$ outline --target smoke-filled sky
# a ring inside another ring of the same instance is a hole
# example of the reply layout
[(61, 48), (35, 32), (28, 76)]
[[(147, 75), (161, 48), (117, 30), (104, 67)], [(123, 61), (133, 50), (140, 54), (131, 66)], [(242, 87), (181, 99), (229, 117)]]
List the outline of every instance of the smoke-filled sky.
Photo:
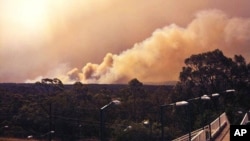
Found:
[(86, 83), (126, 83), (131, 79), (136, 78), (142, 82), (161, 82), (178, 80), (179, 73), (184, 65), (184, 59), (189, 57), (190, 55), (213, 50), (217, 48), (223, 51), (226, 56), (231, 57), (236, 54), (241, 54), (249, 63), (250, 59), (250, 0), (191, 0), (187, 1), (179, 0), (78, 0), (71, 1), (67, 0), (0, 0), (0, 83), (7, 82), (14, 82), (18, 83), (39, 81), (43, 78), (59, 78), (65, 83), (72, 83), (79, 81)]

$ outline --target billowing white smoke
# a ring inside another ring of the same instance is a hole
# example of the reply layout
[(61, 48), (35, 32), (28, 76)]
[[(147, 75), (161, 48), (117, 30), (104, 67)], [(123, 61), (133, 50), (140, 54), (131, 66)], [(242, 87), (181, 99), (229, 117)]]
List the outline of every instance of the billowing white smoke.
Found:
[(223, 12), (216, 10), (210, 10), (199, 12), (191, 23), (184, 28), (173, 24), (157, 30), (152, 34), (152, 36), (140, 43), (135, 44), (132, 48), (125, 51), (117, 55), (109, 53), (105, 56), (101, 64), (97, 64), (87, 63), (82, 69), (74, 68), (65, 76), (59, 77), (65, 82), (69, 82), (80, 81), (84, 83), (126, 83), (134, 77), (143, 82), (160, 82), (174, 80), (178, 80), (179, 73), (184, 65), (184, 59), (193, 54), (214, 50), (214, 49), (218, 48), (224, 52), (227, 56), (231, 57), (236, 54), (242, 54), (248, 61), (250, 58), (249, 54), (250, 48), (249, 49), (250, 39), (250, 19), (234, 18), (227, 17)]

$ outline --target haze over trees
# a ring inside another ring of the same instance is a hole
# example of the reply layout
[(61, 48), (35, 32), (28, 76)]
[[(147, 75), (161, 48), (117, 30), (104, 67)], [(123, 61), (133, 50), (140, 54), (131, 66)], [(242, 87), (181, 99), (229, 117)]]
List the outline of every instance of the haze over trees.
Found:
[[(143, 141), (160, 139), (160, 109), (159, 105), (166, 104), (182, 100), (186, 100), (206, 94), (221, 93), (221, 96), (205, 102), (199, 101), (195, 101), (191, 103), (192, 129), (199, 128), (215, 119), (220, 114), (225, 111), (228, 115), (231, 123), (238, 124), (241, 117), (237, 111), (248, 111), (250, 107), (250, 94), (249, 96), (250, 86), (249, 82), (250, 76), (250, 64), (246, 62), (243, 56), (239, 55), (235, 55), (233, 59), (224, 56), (223, 51), (217, 50), (194, 55), (184, 60), (185, 64), (180, 73), (180, 78), (175, 86), (160, 85), (162, 86), (145, 85), (136, 78), (129, 81), (127, 85), (84, 84), (77, 82), (73, 85), (65, 85), (57, 78), (53, 79), (47, 78), (42, 80), (34, 84), (0, 84), (0, 136), (15, 137), (25, 138), (30, 135), (38, 139), (47, 139), (50, 137), (57, 140), (76, 140), (93, 138), (95, 139), (99, 137), (99, 124), (100, 120), (99, 109), (114, 99), (120, 100), (122, 104), (118, 106), (112, 107), (105, 112), (105, 137), (119, 141), (130, 140), (130, 141), (142, 139)], [(165, 112), (165, 132), (166, 139), (172, 139), (188, 132), (188, 118), (186, 118), (186, 108), (167, 108)], [(235, 94), (228, 94), (222, 93), (228, 89), (236, 89)], [(50, 136), (49, 131), (56, 131)]]

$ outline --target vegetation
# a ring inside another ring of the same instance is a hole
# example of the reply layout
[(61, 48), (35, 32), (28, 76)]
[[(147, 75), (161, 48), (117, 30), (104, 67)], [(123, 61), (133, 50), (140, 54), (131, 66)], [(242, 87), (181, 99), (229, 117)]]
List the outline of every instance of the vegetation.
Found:
[[(185, 65), (180, 73), (180, 80), (177, 84), (174, 92), (171, 99), (175, 101), (188, 99), (206, 94), (220, 93), (221, 96), (219, 98), (212, 100), (213, 104), (205, 102), (201, 103), (193, 103), (195, 107), (201, 107), (196, 104), (203, 104), (203, 107), (208, 108), (205, 112), (206, 115), (216, 115), (225, 110), (232, 124), (237, 124), (238, 120), (235, 119), (239, 110), (244, 112), (249, 110), (250, 106), (249, 99), (250, 101), (249, 89), (250, 91), (250, 82), (249, 84), (250, 76), (250, 64), (247, 64), (243, 56), (239, 55), (235, 55), (233, 59), (224, 56), (222, 52), (218, 49), (211, 52), (208, 52), (196, 55), (193, 55), (185, 60), (186, 67)], [(230, 89), (234, 89), (237, 91), (233, 94), (228, 94), (224, 91)], [(198, 108), (196, 112), (194, 108), (193, 114), (200, 113)], [(199, 114), (198, 116), (202, 118)]]
[[(52, 83), (20, 84), (1, 84), (0, 87), (0, 107), (0, 136), (5, 136), (25, 138), (30, 135), (37, 139), (49, 139), (49, 131), (56, 131), (51, 137), (60, 140), (75, 140), (87, 138), (99, 138), (100, 118), (99, 113), (99, 109), (114, 99), (119, 99), (123, 103), (120, 105), (115, 107), (111, 107), (105, 111), (105, 124), (106, 131), (105, 136), (110, 137), (115, 137), (120, 138), (119, 135), (125, 135), (121, 133), (129, 126), (133, 125), (133, 130), (138, 128), (139, 129), (147, 130), (146, 126), (141, 125), (143, 120), (151, 118), (156, 123), (158, 119), (158, 104), (163, 103), (172, 89), (172, 86), (142, 86), (144, 85), (135, 78), (130, 85), (101, 85), (93, 84), (85, 85), (78, 82), (73, 85), (60, 85)], [(137, 84), (140, 84), (137, 89)]]
[[(160, 104), (167, 104), (183, 100), (187, 100), (195, 97), (199, 97), (205, 94), (220, 93), (219, 97), (214, 98), (210, 101), (203, 101), (199, 100), (190, 102), (191, 108), (190, 112), (192, 116), (191, 121), (192, 129), (199, 128), (215, 119), (215, 118), (225, 110), (232, 124), (238, 124), (241, 119), (239, 116), (238, 111), (244, 112), (249, 110), (250, 106), (250, 97), (248, 93), (250, 89), (249, 83), (250, 73), (250, 64), (246, 63), (244, 58), (239, 55), (235, 55), (234, 59), (225, 57), (219, 49), (214, 51), (190, 56), (185, 61), (185, 65), (180, 73), (180, 81), (174, 86), (169, 86), (165, 85), (159, 86), (145, 85), (137, 79), (133, 79), (126, 85), (112, 85), (84, 84), (77, 82), (72, 85), (63, 85), (59, 79), (44, 79), (34, 84), (0, 84), (0, 137), (14, 137), (23, 138), (32, 137), (36, 139), (42, 140), (51, 138), (64, 141), (72, 140), (95, 139), (99, 139), (100, 121), (100, 108), (116, 99), (122, 101), (121, 105), (108, 108), (104, 113), (105, 131), (104, 135), (106, 139), (121, 141), (128, 140), (135, 141), (159, 140), (161, 135), (160, 108)], [(168, 141), (169, 140), (188, 132), (189, 118), (186, 118), (188, 109), (179, 107), (166, 107), (164, 118), (165, 136)], [(224, 92), (228, 89), (236, 89), (235, 94), (228, 94)]]

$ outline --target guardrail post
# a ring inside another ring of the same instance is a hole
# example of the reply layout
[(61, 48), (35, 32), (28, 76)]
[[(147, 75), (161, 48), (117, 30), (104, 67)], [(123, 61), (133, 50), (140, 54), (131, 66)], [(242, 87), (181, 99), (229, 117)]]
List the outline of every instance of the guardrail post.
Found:
[(219, 129), (221, 129), (221, 123), (220, 116), (222, 115), (219, 115)]
[(209, 140), (211, 141), (212, 137), (211, 124), (210, 122), (209, 127)]

